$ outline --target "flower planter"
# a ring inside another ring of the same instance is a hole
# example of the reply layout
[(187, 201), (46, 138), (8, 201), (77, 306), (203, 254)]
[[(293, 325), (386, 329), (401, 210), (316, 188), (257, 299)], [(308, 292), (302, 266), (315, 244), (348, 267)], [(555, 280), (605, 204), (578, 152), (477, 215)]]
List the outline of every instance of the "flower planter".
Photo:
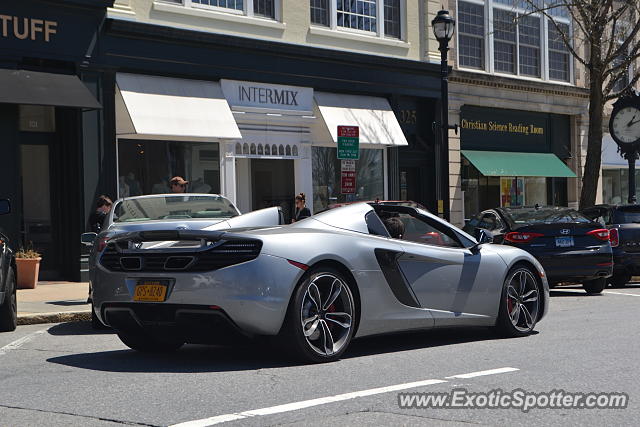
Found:
[(41, 258), (16, 258), (17, 272), (17, 285), (19, 289), (34, 289), (37, 285), (39, 273), (39, 269)]

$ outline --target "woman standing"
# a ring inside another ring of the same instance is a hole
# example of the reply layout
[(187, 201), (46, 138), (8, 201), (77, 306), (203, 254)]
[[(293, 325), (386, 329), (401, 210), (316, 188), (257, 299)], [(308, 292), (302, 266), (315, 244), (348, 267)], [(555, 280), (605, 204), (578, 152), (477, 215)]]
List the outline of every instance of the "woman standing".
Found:
[(98, 197), (96, 204), (96, 210), (90, 215), (89, 220), (89, 229), (96, 233), (100, 233), (106, 217), (109, 213), (111, 209), (112, 205), (112, 201), (107, 195), (102, 195)]
[(302, 192), (295, 196), (295, 212), (294, 219), (292, 219), (292, 223), (303, 219), (311, 216), (310, 210), (306, 206), (306, 199), (305, 194)]

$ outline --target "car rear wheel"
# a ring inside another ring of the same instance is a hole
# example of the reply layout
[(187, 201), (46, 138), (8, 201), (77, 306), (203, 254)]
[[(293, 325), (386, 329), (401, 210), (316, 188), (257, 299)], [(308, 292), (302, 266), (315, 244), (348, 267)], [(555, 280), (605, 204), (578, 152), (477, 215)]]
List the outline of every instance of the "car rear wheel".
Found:
[(9, 267), (7, 277), (6, 276), (5, 298), (3, 303), (0, 307), (0, 332), (6, 332), (15, 330), (17, 326), (17, 302), (15, 273), (12, 267)]
[(355, 325), (355, 308), (353, 294), (348, 282), (340, 271), (329, 267), (323, 267), (310, 271), (295, 292), (289, 307), (282, 333), (282, 340), (293, 350), (295, 354), (310, 362), (328, 362), (338, 360), (347, 348), (353, 336)]
[(631, 281), (632, 277), (633, 276), (629, 273), (623, 272), (624, 273), (620, 273), (614, 274), (610, 279), (609, 277), (609, 282), (613, 288), (620, 288), (624, 287), (627, 283)]
[(534, 273), (529, 267), (523, 266), (516, 266), (510, 270), (504, 283), (499, 312), (496, 326), (503, 335), (510, 337), (524, 336), (530, 334), (533, 330), (538, 319), (541, 305), (540, 297), (540, 289)]
[(585, 281), (582, 286), (588, 294), (600, 294), (604, 290), (606, 286), (607, 280), (606, 278), (599, 278), (589, 281)]
[(159, 339), (150, 335), (139, 332), (130, 332), (118, 331), (117, 334), (121, 341), (130, 348), (137, 351), (148, 353), (154, 353), (171, 352), (176, 350), (183, 346), (184, 342), (178, 340), (166, 339)]

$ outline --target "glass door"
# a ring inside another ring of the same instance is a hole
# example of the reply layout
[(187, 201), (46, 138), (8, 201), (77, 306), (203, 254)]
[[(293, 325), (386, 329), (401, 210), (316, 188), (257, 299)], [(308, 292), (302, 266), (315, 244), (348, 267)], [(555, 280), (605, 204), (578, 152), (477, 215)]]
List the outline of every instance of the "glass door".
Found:
[(46, 270), (53, 258), (52, 253), (53, 237), (51, 215), (50, 174), (49, 145), (32, 145), (22, 144), (21, 149), (22, 212), (22, 225), (23, 243), (26, 248), (31, 248), (43, 254), (42, 269)]

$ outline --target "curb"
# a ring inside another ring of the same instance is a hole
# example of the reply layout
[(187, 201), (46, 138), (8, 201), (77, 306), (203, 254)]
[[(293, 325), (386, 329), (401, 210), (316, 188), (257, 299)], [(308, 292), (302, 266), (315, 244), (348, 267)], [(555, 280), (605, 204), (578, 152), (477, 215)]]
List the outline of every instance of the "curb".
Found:
[(91, 311), (76, 311), (74, 312), (62, 312), (42, 313), (18, 315), (17, 321), (18, 325), (27, 325), (49, 323), (76, 322), (79, 321), (91, 321)]

